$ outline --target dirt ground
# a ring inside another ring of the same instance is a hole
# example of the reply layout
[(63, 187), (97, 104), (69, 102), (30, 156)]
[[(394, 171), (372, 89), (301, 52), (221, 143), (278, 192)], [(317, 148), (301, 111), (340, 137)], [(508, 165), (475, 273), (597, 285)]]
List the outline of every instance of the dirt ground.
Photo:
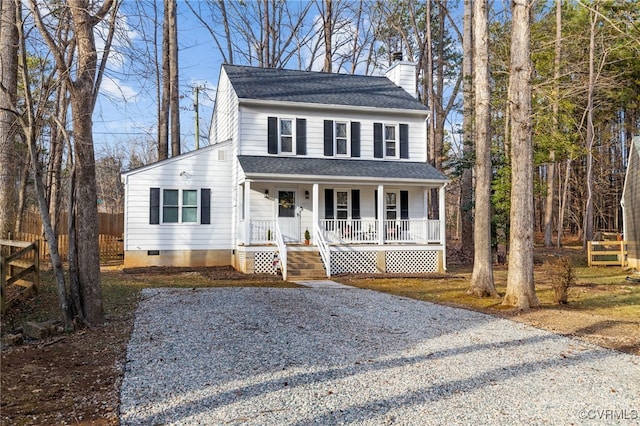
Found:
[[(109, 317), (107, 323), (101, 326), (51, 338), (38, 342), (3, 349), (1, 355), (0, 424), (5, 425), (118, 425), (119, 389), (123, 374), (126, 345), (132, 329), (133, 316)], [(502, 312), (503, 316), (562, 334), (571, 335), (607, 347), (640, 355), (640, 326), (638, 322), (613, 321), (579, 312), (570, 312), (550, 309), (525, 312)], [(246, 276), (227, 270), (202, 273), (209, 279), (247, 279)], [(171, 272), (171, 270), (154, 270), (154, 273)], [(143, 271), (130, 271), (140, 273), (139, 279), (144, 279)]]

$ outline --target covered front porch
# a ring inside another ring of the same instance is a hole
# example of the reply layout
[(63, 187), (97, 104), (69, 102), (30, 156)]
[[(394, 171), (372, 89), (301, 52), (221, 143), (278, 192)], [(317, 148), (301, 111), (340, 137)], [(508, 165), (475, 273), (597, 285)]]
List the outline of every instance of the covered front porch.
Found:
[[(349, 273), (424, 273), (445, 271), (445, 222), (439, 218), (444, 217), (444, 186), (364, 184), (308, 183), (264, 180), (245, 180), (239, 189), (242, 199), (237, 232), (238, 268), (246, 272), (281, 273), (286, 280), (288, 276), (288, 254), (293, 251), (314, 252), (322, 260), (326, 276)], [(433, 218), (428, 215), (432, 189), (437, 189), (438, 215)]]

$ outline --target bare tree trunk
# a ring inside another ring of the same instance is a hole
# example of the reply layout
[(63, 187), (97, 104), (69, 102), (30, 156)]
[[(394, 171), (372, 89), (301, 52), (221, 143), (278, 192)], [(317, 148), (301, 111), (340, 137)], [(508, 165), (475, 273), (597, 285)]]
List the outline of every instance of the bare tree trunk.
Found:
[(333, 0), (324, 0), (324, 12), (322, 17), (323, 21), (323, 33), (325, 50), (323, 72), (332, 73), (332, 50), (333, 16)]
[(473, 31), (472, 25), (473, 13), (472, 0), (464, 0), (463, 33), (463, 151), (463, 159), (464, 163), (462, 175), (460, 181), (460, 203), (461, 241), (463, 250), (467, 251), (471, 251), (473, 247), (473, 220), (472, 207), (473, 203), (472, 170), (470, 162), (473, 152), (473, 141), (474, 137), (473, 120), (473, 43), (472, 35)]
[(476, 148), (475, 171), (476, 180), (475, 189), (474, 244), (474, 263), (470, 286), (468, 293), (480, 297), (496, 297), (497, 293), (494, 283), (492, 262), (491, 241), (491, 218), (492, 214), (491, 197), (491, 184), (492, 176), (491, 157), (490, 112), (489, 59), (488, 3), (483, 1), (475, 1), (473, 10), (474, 24), (473, 38), (474, 52), (473, 62), (475, 74), (474, 78), (475, 104), (475, 128)]
[(78, 184), (76, 201), (78, 245), (78, 276), (80, 284), (80, 293), (83, 310), (81, 317), (91, 324), (101, 324), (104, 320), (101, 289), (100, 256), (98, 241), (98, 220), (94, 148), (93, 141), (92, 120), (94, 93), (94, 81), (97, 70), (97, 55), (94, 37), (95, 18), (89, 14), (89, 0), (69, 0), (69, 4), (77, 42), (78, 64), (76, 78), (71, 84), (70, 97), (72, 111), (76, 175)]
[[(587, 198), (585, 204), (583, 227), (583, 246), (586, 247), (588, 241), (593, 240), (594, 234), (593, 187), (593, 149), (595, 141), (595, 137), (593, 117), (595, 82), (595, 36), (596, 26), (598, 21), (596, 11), (590, 8), (590, 30), (589, 53), (589, 72), (588, 93), (586, 113), (587, 120), (586, 139), (586, 172), (585, 181), (587, 193)], [(597, 1), (595, 6), (597, 9)]]
[(173, 157), (181, 154), (180, 128), (179, 84), (178, 51), (177, 26), (177, 9), (176, 0), (170, 0), (171, 3), (169, 13), (170, 17), (169, 34), (170, 41), (169, 42), (170, 66), (169, 73), (170, 85), (171, 144), (171, 154)]
[[(560, 87), (560, 58), (562, 50), (562, 0), (556, 0), (556, 30), (554, 60), (554, 98), (552, 107), (553, 121), (553, 131), (558, 132), (559, 120), (558, 116), (559, 112), (559, 105), (560, 97), (559, 93)], [(547, 164), (547, 186), (545, 206), (544, 229), (544, 243), (545, 247), (551, 247), (553, 244), (552, 238), (553, 228), (553, 213), (554, 205), (556, 164), (555, 159), (555, 150), (549, 151), (549, 161)]]
[(512, 31), (510, 71), (509, 80), (510, 90), (509, 107), (511, 111), (511, 154), (512, 180), (510, 226), (509, 262), (506, 293), (503, 301), (504, 305), (515, 306), (521, 309), (527, 309), (539, 306), (534, 284), (533, 267), (533, 157), (531, 107), (531, 74), (532, 70), (530, 58), (530, 24), (531, 2), (527, 0), (512, 0)]
[[(44, 181), (38, 159), (35, 130), (36, 126), (34, 112), (35, 108), (31, 92), (30, 77), (28, 72), (23, 71), (21, 75), (24, 89), (24, 110), (22, 126), (30, 157), (30, 163), (33, 176), (35, 193), (43, 229), (48, 246), (51, 264), (55, 279), (60, 311), (60, 315), (66, 329), (71, 328), (71, 312), (68, 302), (68, 297), (63, 267), (58, 248), (58, 239), (52, 225), (47, 203)], [(21, 9), (18, 9), (17, 22), (21, 23), (18, 25), (20, 49), (20, 60), (22, 69), (26, 71), (28, 67), (26, 43), (26, 37), (23, 31), (23, 23)]]
[(18, 171), (16, 161), (16, 139), (18, 132), (18, 127), (16, 106), (18, 70), (18, 30), (16, 25), (17, 1), (11, 0), (3, 0), (0, 6), (0, 207), (0, 238), (9, 238), (15, 227), (16, 217), (16, 186), (18, 179)]
[(169, 148), (169, 125), (170, 103), (171, 86), (170, 73), (170, 16), (171, 0), (164, 0), (164, 6), (162, 44), (162, 93), (160, 99), (158, 123), (158, 160), (162, 160), (168, 158)]

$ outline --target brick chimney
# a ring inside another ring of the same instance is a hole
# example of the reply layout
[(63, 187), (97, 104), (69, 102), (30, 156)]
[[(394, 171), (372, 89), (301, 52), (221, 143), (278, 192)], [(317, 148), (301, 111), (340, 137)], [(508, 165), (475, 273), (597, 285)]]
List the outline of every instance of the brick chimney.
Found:
[(416, 64), (414, 63), (403, 60), (403, 56), (401, 52), (397, 52), (393, 54), (393, 62), (385, 74), (388, 79), (396, 85), (402, 88), (415, 98), (417, 98), (416, 84)]

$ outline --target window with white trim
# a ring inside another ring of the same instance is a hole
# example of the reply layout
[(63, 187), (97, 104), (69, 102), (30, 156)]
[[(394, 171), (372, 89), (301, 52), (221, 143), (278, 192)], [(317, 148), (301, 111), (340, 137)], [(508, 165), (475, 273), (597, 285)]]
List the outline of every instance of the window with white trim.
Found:
[(395, 125), (384, 125), (384, 141), (385, 157), (389, 157), (396, 158), (397, 156), (397, 133), (398, 135), (397, 129)]
[(198, 215), (198, 190), (193, 190), (162, 189), (162, 223), (197, 223)]
[(293, 129), (294, 128), (292, 119), (280, 119), (279, 131), (280, 151), (282, 153), (294, 153), (294, 146), (293, 142), (294, 138)]
[(335, 121), (335, 129), (334, 133), (335, 137), (334, 145), (335, 143), (335, 151), (336, 155), (341, 156), (349, 156), (349, 148), (348, 129), (349, 127), (347, 122), (339, 122)]

